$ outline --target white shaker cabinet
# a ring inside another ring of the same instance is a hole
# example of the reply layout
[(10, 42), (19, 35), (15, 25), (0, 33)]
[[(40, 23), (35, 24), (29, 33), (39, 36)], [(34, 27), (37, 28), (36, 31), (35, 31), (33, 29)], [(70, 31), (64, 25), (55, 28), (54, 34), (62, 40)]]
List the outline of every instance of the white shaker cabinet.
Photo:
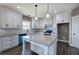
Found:
[(3, 51), (10, 48), (17, 46), (18, 46), (19, 42), (18, 40), (18, 36), (8, 36), (6, 37), (2, 37), (1, 42), (2, 42), (1, 45), (1, 51)]
[(0, 8), (0, 27), (4, 27), (3, 28), (8, 26), (7, 23), (7, 10), (5, 8), (1, 7)]
[(21, 28), (22, 28), (22, 15), (20, 14), (18, 14), (18, 19), (16, 23), (18, 23), (18, 27)]
[(12, 11), (8, 9), (7, 12), (7, 22), (8, 28), (14, 28), (13, 24), (14, 22), (13, 23), (14, 18), (13, 17), (13, 12)]
[(17, 23), (16, 23), (18, 19), (18, 17), (17, 13), (14, 12), (13, 14), (14, 20), (14, 27), (17, 27), (19, 22)]
[(70, 18), (70, 14), (72, 14), (68, 11), (64, 11), (66, 12), (55, 14), (57, 15), (53, 17), (55, 17), (55, 22), (58, 23), (69, 23)]
[(8, 37), (10, 38), (10, 47), (14, 47), (18, 45), (19, 44), (18, 37), (19, 36), (12, 36)]
[(9, 48), (10, 46), (9, 41), (10, 43), (10, 41), (9, 37), (2, 37), (1, 42), (2, 42), (1, 45), (2, 48), (0, 49), (3, 51)]
[(21, 28), (22, 21), (22, 17), (21, 13), (15, 11), (8, 8), (2, 7), (0, 5), (0, 28)]
[(14, 12), (13, 14), (14, 20), (14, 27), (17, 28), (21, 28), (22, 24), (22, 16), (18, 13)]

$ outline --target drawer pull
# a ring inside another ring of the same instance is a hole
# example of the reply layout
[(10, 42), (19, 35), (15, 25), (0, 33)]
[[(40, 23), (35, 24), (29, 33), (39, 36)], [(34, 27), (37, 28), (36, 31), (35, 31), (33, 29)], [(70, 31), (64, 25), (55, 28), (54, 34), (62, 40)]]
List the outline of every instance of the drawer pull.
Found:
[(6, 24), (6, 27), (8, 27), (8, 24)]
[(74, 32), (73, 35), (76, 35)]

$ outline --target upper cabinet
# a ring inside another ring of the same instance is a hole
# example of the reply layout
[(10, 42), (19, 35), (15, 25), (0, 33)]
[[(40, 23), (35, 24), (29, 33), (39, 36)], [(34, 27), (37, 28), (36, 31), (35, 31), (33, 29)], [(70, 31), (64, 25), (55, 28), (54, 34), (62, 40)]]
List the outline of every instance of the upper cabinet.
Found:
[(69, 11), (65, 12), (56, 14), (55, 19), (54, 18), (55, 23), (69, 23), (70, 19), (70, 12)]
[(18, 28), (18, 29), (22, 27), (22, 15), (20, 13), (10, 9), (4, 7), (0, 7), (0, 28)]
[(17, 28), (21, 28), (22, 26), (22, 15), (21, 15), (18, 13), (14, 12), (13, 14), (14, 22), (14, 27)]
[(7, 18), (6, 20), (7, 16), (7, 10), (4, 8), (0, 7), (0, 27), (7, 27)]

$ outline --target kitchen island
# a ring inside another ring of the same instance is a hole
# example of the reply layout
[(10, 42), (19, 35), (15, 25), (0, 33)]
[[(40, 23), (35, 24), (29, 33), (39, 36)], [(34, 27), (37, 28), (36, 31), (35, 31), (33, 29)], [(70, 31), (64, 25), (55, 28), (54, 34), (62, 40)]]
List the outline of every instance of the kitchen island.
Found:
[(56, 55), (57, 47), (57, 40), (54, 36), (53, 38), (53, 35), (48, 36), (50, 35), (45, 35), (42, 33), (33, 33), (33, 34), (25, 36), (23, 36), (23, 46), (22, 55), (25, 55), (27, 53), (26, 50), (27, 46), (26, 48), (26, 41), (31, 43), (31, 50), (39, 54), (40, 55)]

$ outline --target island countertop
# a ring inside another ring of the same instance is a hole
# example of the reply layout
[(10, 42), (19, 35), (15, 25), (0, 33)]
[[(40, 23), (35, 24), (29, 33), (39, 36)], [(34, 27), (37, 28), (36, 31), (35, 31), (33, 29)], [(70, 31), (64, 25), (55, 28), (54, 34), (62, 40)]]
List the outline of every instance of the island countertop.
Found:
[(53, 41), (57, 39), (52, 35), (48, 36), (50, 35), (45, 35), (42, 33), (33, 33), (33, 34), (25, 36), (23, 36), (24, 41), (25, 40), (28, 40), (34, 42), (48, 46), (50, 46), (53, 42)]

